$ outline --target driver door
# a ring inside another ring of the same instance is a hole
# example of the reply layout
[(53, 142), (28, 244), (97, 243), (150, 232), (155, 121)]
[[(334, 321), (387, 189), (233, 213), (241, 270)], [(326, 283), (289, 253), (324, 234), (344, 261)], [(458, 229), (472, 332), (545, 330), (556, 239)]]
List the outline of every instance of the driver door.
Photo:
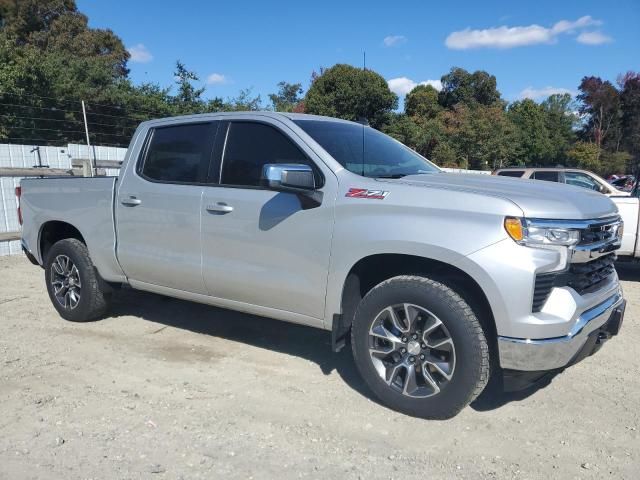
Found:
[[(219, 146), (221, 161), (214, 175), (215, 185), (205, 187), (203, 197), (201, 237), (204, 282), (209, 295), (221, 299), (266, 309), (283, 311), (318, 319), (324, 318), (324, 310), (337, 181), (334, 175), (305, 144), (295, 141), (294, 134), (277, 121), (242, 121), (227, 122), (224, 127), (224, 145)], [(269, 190), (260, 183), (264, 164), (289, 163), (310, 165), (316, 172), (323, 198), (322, 204), (314, 208), (304, 208), (297, 194)]]

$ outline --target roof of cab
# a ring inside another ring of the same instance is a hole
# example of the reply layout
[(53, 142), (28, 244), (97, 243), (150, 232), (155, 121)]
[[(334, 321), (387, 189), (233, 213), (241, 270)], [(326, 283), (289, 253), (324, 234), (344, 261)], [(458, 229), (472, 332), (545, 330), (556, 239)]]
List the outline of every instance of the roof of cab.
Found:
[(287, 119), (294, 121), (299, 120), (306, 120), (327, 121), (360, 125), (359, 123), (332, 117), (307, 114), (269, 111), (239, 111), (235, 112), (215, 112), (159, 118), (143, 121), (140, 125), (148, 126), (160, 123), (179, 123), (183, 121), (202, 120), (210, 119), (216, 117), (228, 117), (235, 118), (260, 116), (272, 118)]

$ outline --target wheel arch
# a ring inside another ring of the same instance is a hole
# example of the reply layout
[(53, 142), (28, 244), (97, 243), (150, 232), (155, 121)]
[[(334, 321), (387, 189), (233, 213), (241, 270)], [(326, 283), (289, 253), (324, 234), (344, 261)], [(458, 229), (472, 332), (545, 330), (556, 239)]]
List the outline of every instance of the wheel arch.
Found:
[(487, 295), (478, 282), (469, 274), (458, 267), (446, 262), (416, 255), (389, 253), (379, 253), (366, 256), (358, 260), (351, 268), (347, 274), (343, 285), (340, 306), (340, 313), (333, 315), (332, 332), (332, 341), (334, 350), (340, 350), (344, 345), (349, 333), (356, 309), (361, 299), (374, 287), (383, 281), (399, 275), (424, 275), (443, 283), (455, 290), (474, 310), (487, 334), (487, 338), (493, 348), (497, 337), (495, 320), (493, 311)]
[(58, 220), (53, 220), (45, 222), (41, 227), (38, 238), (38, 246), (41, 263), (44, 265), (48, 251), (58, 241), (69, 238), (75, 238), (87, 246), (87, 242), (81, 232), (73, 225), (67, 222)]

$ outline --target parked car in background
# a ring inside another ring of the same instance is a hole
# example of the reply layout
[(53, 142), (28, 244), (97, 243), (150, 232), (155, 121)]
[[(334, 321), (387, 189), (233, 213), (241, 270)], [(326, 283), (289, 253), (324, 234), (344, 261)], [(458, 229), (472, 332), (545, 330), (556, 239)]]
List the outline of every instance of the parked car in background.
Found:
[(495, 175), (556, 182), (563, 183), (593, 190), (609, 196), (613, 195), (628, 196), (629, 192), (625, 192), (594, 173), (586, 170), (567, 168), (537, 168), (512, 167), (508, 168), (498, 169), (492, 173)]
[(637, 187), (627, 191), (619, 189), (596, 174), (587, 170), (567, 168), (538, 168), (513, 167), (494, 170), (493, 175), (562, 183), (599, 192), (609, 197), (617, 206), (624, 223), (624, 230), (621, 247), (616, 254), (623, 260), (640, 259), (640, 243), (638, 237), (640, 230), (640, 207), (639, 192)]
[(627, 175), (617, 176), (608, 177), (607, 182), (612, 185), (617, 189), (626, 192), (631, 192), (635, 186), (636, 180), (633, 175)]
[(238, 112), (188, 116), (144, 122), (135, 132), (118, 178), (29, 179), (21, 181), (22, 243), (27, 257), (45, 269), (46, 289), (60, 316), (71, 321), (90, 321), (107, 313), (112, 292), (120, 285), (330, 330), (335, 350), (350, 342), (355, 363), (366, 384), (385, 405), (409, 414), (429, 418), (451, 418), (481, 393), (492, 375), (534, 380), (574, 364), (594, 352), (620, 329), (625, 303), (613, 263), (623, 225), (613, 202), (593, 191), (484, 175), (445, 173), (409, 148), (368, 126), (333, 118), (270, 112)]

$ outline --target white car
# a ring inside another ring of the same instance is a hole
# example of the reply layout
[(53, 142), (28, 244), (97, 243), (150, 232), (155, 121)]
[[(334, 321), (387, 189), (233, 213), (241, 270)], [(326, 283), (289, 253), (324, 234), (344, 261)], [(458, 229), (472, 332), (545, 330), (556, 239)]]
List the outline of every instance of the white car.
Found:
[(624, 230), (621, 248), (617, 251), (618, 256), (627, 259), (640, 258), (640, 246), (637, 241), (640, 222), (640, 201), (638, 197), (638, 188), (634, 188), (630, 193), (618, 189), (596, 174), (586, 170), (566, 168), (537, 168), (514, 167), (495, 170), (493, 175), (557, 182), (597, 191), (611, 198), (617, 206), (624, 223)]

